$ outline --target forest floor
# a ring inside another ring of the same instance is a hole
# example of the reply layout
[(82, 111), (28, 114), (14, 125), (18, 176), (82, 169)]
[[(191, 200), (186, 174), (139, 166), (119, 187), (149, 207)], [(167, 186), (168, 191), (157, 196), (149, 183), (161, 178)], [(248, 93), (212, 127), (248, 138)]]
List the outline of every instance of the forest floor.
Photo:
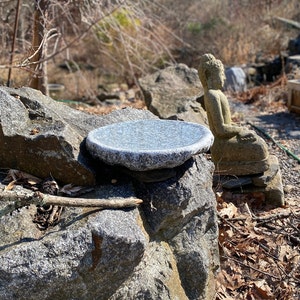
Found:
[(219, 225), (219, 239), (221, 270), (217, 276), (217, 300), (260, 299), (288, 300), (295, 299), (300, 299), (300, 162), (300, 115), (288, 111), (286, 104), (286, 87), (279, 87), (267, 89), (249, 104), (243, 104), (249, 101), (249, 92), (235, 96), (231, 100), (234, 121), (239, 122), (243, 125), (255, 130), (266, 141), (270, 153), (278, 158), (280, 166), (285, 199), (285, 205), (281, 207), (272, 207), (265, 204), (263, 196), (258, 193), (233, 195), (227, 192), (216, 192), (218, 203)]
[[(227, 95), (231, 105), (233, 121), (254, 130), (266, 141), (270, 153), (276, 156), (279, 160), (285, 199), (285, 205), (281, 207), (275, 207), (265, 204), (263, 193), (233, 194), (227, 191), (215, 190), (219, 220), (219, 242), (221, 267), (217, 277), (217, 300), (262, 299), (286, 300), (300, 299), (300, 160), (300, 115), (289, 112), (286, 105), (287, 99), (287, 85), (280, 82), (271, 86), (254, 88), (244, 93)], [(125, 96), (121, 105), (79, 107), (79, 109), (99, 114), (105, 114), (113, 110), (128, 106), (139, 108), (146, 108), (142, 100), (128, 100)]]

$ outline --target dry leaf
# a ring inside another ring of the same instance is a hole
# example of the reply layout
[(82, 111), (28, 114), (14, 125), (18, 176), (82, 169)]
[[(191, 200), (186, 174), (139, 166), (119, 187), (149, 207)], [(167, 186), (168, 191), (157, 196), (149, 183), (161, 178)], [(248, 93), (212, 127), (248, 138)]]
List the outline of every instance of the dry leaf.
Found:
[(233, 231), (229, 228), (231, 227), (227, 228), (222, 227), (224, 228), (219, 228), (219, 242), (222, 244), (226, 242), (233, 236)]
[(34, 184), (40, 183), (42, 180), (39, 178), (25, 172), (20, 171), (15, 169), (10, 169), (7, 174), (7, 175), (3, 180), (4, 183), (14, 181), (16, 181), (16, 183), (19, 183), (19, 181), (23, 181), (22, 182), (26, 181), (27, 183)]
[(15, 180), (11, 181), (7, 186), (6, 185), (4, 190), (12, 190), (14, 188), (16, 181), (17, 180)]
[(254, 282), (253, 292), (257, 297), (254, 299), (263, 299), (272, 300), (276, 300), (275, 296), (272, 293), (270, 288), (266, 282), (265, 280), (262, 280)]
[(219, 211), (219, 215), (224, 218), (232, 218), (237, 215), (237, 207), (231, 202), (227, 204), (227, 207), (223, 208)]
[(94, 189), (90, 187), (76, 186), (72, 185), (74, 184), (68, 184), (64, 186), (59, 190), (60, 193), (65, 194), (71, 196), (76, 196), (81, 195), (85, 193), (89, 192), (93, 190)]

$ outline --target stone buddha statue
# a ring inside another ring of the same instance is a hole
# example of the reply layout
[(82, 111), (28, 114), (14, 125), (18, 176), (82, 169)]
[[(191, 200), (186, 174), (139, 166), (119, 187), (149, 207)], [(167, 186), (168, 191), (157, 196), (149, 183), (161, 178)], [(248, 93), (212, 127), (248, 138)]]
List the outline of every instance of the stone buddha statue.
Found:
[(200, 64), (198, 72), (200, 80), (203, 86), (204, 92), (204, 101), (210, 128), (215, 138), (211, 151), (211, 156), (216, 168), (216, 172), (220, 174), (235, 175), (242, 175), (259, 174), (267, 170), (269, 167), (267, 146), (263, 139), (258, 136), (255, 132), (232, 123), (229, 104), (226, 96), (222, 91), (225, 80), (224, 68), (222, 62), (218, 60), (211, 54), (205, 54), (200, 59)]

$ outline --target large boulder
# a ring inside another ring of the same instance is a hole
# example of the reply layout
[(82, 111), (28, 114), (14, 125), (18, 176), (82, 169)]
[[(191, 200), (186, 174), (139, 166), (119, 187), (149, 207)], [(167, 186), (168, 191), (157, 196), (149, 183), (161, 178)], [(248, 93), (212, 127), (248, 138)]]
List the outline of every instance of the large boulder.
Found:
[[(64, 300), (79, 299), (85, 300), (128, 299), (214, 299), (214, 275), (219, 266), (217, 242), (218, 238), (215, 197), (212, 190), (213, 163), (207, 160), (205, 154), (195, 155), (183, 164), (169, 170), (167, 175), (154, 172), (149, 175), (112, 166), (94, 160), (85, 152), (83, 143), (80, 152), (83, 160), (79, 161), (77, 156), (72, 157), (72, 164), (81, 164), (87, 169), (83, 161), (88, 160), (92, 167), (100, 164), (101, 168), (93, 168), (92, 178), (105, 177), (104, 181), (98, 181), (93, 191), (81, 197), (96, 199), (106, 199), (118, 197), (139, 197), (144, 201), (140, 208), (116, 210), (102, 210), (87, 208), (64, 208), (60, 222), (55, 226), (42, 231), (36, 227), (33, 222), (37, 209), (33, 204), (0, 217), (0, 299)], [(68, 132), (79, 139), (84, 137), (86, 131), (105, 125), (123, 121), (152, 118), (157, 118), (148, 111), (129, 109), (118, 110), (106, 116), (94, 116), (81, 113), (64, 106), (27, 88), (19, 90), (2, 90), (1, 94), (10, 108), (19, 110), (19, 119), (26, 123), (19, 122), (13, 111), (10, 116), (8, 107), (1, 115), (2, 129), (4, 123), (5, 141), (9, 141), (20, 134), (25, 141), (18, 146), (16, 153), (25, 152), (23, 147), (34, 147), (34, 142), (26, 144), (26, 139), (32, 139), (26, 133), (32, 129), (33, 124), (37, 124), (44, 130), (45, 117), (50, 115), (61, 122), (62, 126), (53, 125), (53, 118), (48, 121), (56, 130), (51, 129), (52, 138), (62, 136), (64, 131)], [(25, 103), (30, 103), (30, 115), (35, 116), (42, 112), (48, 113), (40, 121), (39, 117), (35, 123), (25, 113)], [(13, 202), (0, 198), (0, 212), (3, 213)], [(6, 167), (23, 166), (19, 160), (22, 156), (17, 156), (12, 165), (7, 161)], [(63, 157), (58, 166), (62, 169), (67, 169), (69, 161)], [(60, 174), (53, 165), (49, 170), (53, 177)], [(13, 192), (18, 196), (23, 187), (14, 187)], [(15, 127), (11, 132), (8, 127), (9, 117)], [(77, 181), (81, 185), (87, 181), (84, 177)], [(21, 95), (22, 100), (13, 97), (9, 94)], [(47, 141), (47, 135), (41, 135), (40, 139)], [(67, 175), (63, 181), (70, 182)], [(159, 180), (154, 179), (155, 174), (159, 176)], [(31, 175), (42, 174), (37, 171)], [(58, 144), (57, 149), (61, 149), (62, 145)]]
[(208, 183), (212, 181), (213, 165), (202, 155), (188, 161), (179, 168), (176, 168), (176, 176), (163, 182), (157, 183), (139, 183), (136, 189), (139, 196), (143, 198), (144, 202), (143, 207), (147, 221), (153, 232), (163, 240), (168, 240), (177, 264), (179, 276), (188, 299), (214, 299), (213, 277), (219, 266), (217, 244), (217, 221), (215, 209), (215, 202), (211, 187)]
[(50, 98), (45, 96), (40, 92), (36, 90), (28, 88), (15, 89), (0, 87), (0, 167), (19, 169), (39, 177), (45, 178), (51, 175), (60, 182), (65, 183), (71, 183), (81, 185), (91, 185), (95, 183), (96, 173), (93, 162), (90, 159), (86, 152), (85, 145), (85, 139), (87, 135), (92, 129), (125, 120), (131, 120), (151, 118), (156, 118), (147, 111), (127, 110), (114, 112), (109, 118), (92, 115), (71, 108)]
[[(96, 210), (76, 208), (66, 208), (60, 225), (47, 232), (40, 232), (31, 225), (34, 212), (32, 205), (29, 209), (24, 208), (19, 211), (1, 218), (0, 227), (1, 244), (0, 249), (0, 299), (108, 299), (123, 281), (127, 279), (141, 260), (148, 242), (148, 237), (139, 221), (139, 213), (137, 209), (131, 210), (107, 210), (100, 212)], [(132, 187), (125, 184), (114, 187), (110, 186), (101, 186), (91, 195), (86, 196), (94, 198), (107, 198), (113, 196), (133, 196)]]
[(143, 93), (147, 107), (151, 112), (163, 119), (180, 119), (186, 121), (198, 123), (203, 125), (207, 125), (207, 119), (206, 114), (201, 104), (203, 97), (203, 89), (198, 76), (197, 70), (190, 68), (183, 64), (180, 64), (171, 66), (140, 79), (139, 83)]

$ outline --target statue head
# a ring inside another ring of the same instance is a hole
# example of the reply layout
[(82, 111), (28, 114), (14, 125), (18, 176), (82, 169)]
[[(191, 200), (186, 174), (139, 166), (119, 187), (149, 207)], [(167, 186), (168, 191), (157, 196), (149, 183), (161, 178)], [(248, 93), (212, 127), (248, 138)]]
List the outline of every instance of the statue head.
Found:
[(225, 76), (224, 69), (223, 65), (221, 61), (216, 59), (212, 54), (203, 54), (200, 59), (200, 63), (198, 71), (198, 74), (201, 82), (204, 89), (208, 89), (212, 88), (216, 89), (220, 89), (223, 87), (225, 80)]

